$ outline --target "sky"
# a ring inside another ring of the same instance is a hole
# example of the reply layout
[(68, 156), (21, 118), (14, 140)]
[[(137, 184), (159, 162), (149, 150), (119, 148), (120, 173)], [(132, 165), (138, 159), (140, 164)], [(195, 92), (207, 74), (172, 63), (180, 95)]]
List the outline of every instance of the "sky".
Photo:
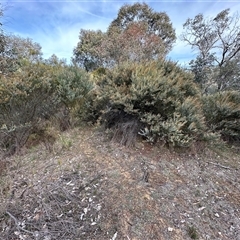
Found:
[[(132, 4), (137, 1), (121, 0), (68, 0), (12, 0), (4, 1), (0, 0), (4, 7), (4, 13), (3, 26), (5, 32), (14, 34), (26, 38), (30, 38), (41, 45), (44, 58), (48, 58), (53, 54), (57, 55), (60, 59), (65, 58), (69, 64), (73, 53), (73, 49), (78, 45), (80, 29), (93, 30), (99, 30), (106, 31), (109, 25), (117, 16), (119, 10), (125, 3)], [(149, 1), (145, 1), (154, 11), (161, 12), (166, 12), (169, 17), (176, 32), (177, 40), (172, 50), (168, 55), (169, 59), (176, 61), (184, 65), (194, 58), (195, 54), (192, 49), (178, 38), (183, 31), (183, 25), (188, 18), (194, 18), (197, 14), (201, 13), (206, 17), (215, 17), (218, 13), (227, 8), (230, 8), (231, 13), (240, 12), (240, 0), (228, 0), (222, 1), (214, 0), (210, 1), (204, 0), (155, 0)]]

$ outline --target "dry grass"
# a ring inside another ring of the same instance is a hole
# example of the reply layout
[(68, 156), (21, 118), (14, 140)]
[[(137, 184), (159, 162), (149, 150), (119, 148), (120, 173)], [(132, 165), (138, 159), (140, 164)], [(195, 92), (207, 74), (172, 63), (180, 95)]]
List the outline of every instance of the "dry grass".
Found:
[[(84, 239), (113, 239), (132, 240), (191, 239), (196, 236), (200, 239), (225, 239), (238, 240), (240, 235), (240, 207), (239, 156), (229, 152), (220, 157), (211, 151), (200, 154), (173, 153), (164, 148), (151, 146), (145, 143), (138, 142), (134, 148), (127, 148), (114, 142), (110, 142), (103, 133), (92, 128), (72, 130), (60, 135), (51, 152), (46, 151), (43, 144), (28, 150), (25, 154), (6, 159), (11, 163), (1, 178), (0, 239)], [(194, 234), (190, 234), (190, 230), (194, 230)]]

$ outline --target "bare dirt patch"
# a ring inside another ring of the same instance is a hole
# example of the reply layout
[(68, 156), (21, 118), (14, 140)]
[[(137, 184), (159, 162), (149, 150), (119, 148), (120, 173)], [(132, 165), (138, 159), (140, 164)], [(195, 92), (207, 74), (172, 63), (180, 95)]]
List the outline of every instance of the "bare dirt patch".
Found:
[(127, 148), (109, 140), (102, 132), (89, 128), (84, 129), (75, 129), (60, 136), (51, 153), (47, 152), (42, 145), (27, 151), (23, 156), (16, 156), (6, 160), (11, 163), (5, 175), (1, 175), (0, 239), (52, 239), (113, 239), (139, 240), (154, 239), (227, 239), (236, 240), (240, 239), (240, 157), (229, 152), (224, 156), (219, 156), (210, 152), (201, 154), (173, 153), (166, 149), (138, 142), (136, 148)]

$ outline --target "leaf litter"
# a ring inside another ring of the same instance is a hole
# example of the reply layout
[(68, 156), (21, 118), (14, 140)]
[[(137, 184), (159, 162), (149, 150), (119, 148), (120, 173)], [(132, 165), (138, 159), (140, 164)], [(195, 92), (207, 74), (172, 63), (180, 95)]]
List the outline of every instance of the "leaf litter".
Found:
[(81, 239), (115, 239), (138, 240), (153, 239), (223, 239), (240, 240), (240, 172), (238, 155), (224, 156), (219, 157), (216, 153), (209, 152), (200, 154), (194, 153), (179, 153), (138, 141), (134, 148), (127, 148), (115, 142), (109, 140), (103, 132), (92, 128), (86, 129), (74, 129), (64, 134), (73, 141), (71, 148), (67, 149), (61, 147), (61, 142), (56, 143), (52, 153), (47, 152), (41, 145), (33, 150), (26, 150), (25, 154), (8, 158), (9, 165), (6, 175), (1, 175), (1, 198), (2, 206), (0, 210), (0, 239), (28, 240)]

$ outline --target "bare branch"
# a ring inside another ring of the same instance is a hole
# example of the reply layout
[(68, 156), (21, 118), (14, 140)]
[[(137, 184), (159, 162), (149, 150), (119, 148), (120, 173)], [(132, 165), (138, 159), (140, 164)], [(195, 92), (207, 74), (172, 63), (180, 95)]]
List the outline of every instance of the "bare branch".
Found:
[[(240, 29), (239, 22), (240, 18), (238, 13), (230, 17), (230, 10), (226, 9), (219, 13), (215, 18), (211, 19), (204, 19), (202, 14), (198, 14), (194, 19), (188, 19), (184, 25), (185, 32), (181, 34), (181, 39), (191, 46), (195, 50), (199, 53), (198, 56), (199, 59), (196, 59), (194, 64), (191, 64), (192, 68), (194, 67), (195, 78), (199, 80), (206, 82), (204, 83), (210, 82), (214, 83), (215, 81), (218, 85), (218, 89), (221, 89), (223, 84), (225, 74), (221, 69), (225, 67), (228, 63), (235, 60), (237, 56), (240, 51)], [(235, 82), (237, 71), (232, 71), (233, 76), (227, 79), (233, 78), (232, 83)], [(214, 69), (214, 75), (207, 73), (209, 67)], [(237, 65), (232, 65), (231, 63), (231, 67), (237, 67)], [(195, 64), (200, 64), (199, 67)], [(228, 84), (231, 84), (231, 80)], [(205, 65), (200, 65), (203, 63)], [(201, 61), (198, 60), (201, 58)]]
[(13, 216), (10, 212), (6, 211), (6, 212), (10, 217), (11, 218), (14, 220), (15, 224), (15, 225), (17, 229), (30, 234), (32, 235), (36, 235), (34, 233), (23, 228), (19, 225), (19, 221), (16, 219), (17, 218)]

